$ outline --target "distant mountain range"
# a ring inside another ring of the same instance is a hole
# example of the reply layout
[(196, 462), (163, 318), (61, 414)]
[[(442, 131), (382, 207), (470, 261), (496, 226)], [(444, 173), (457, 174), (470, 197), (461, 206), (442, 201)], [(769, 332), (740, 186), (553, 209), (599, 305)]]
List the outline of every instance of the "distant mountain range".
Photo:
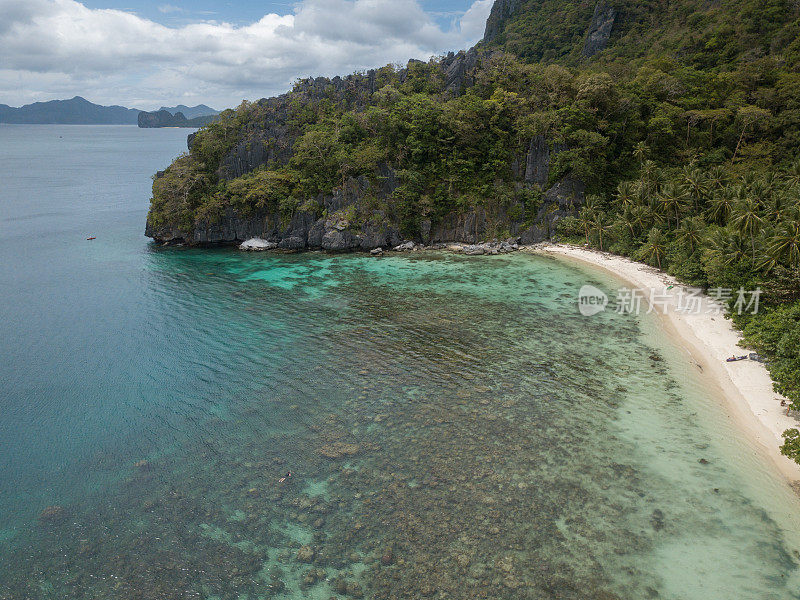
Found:
[(181, 104), (174, 107), (161, 107), (158, 111), (166, 111), (173, 115), (173, 116), (180, 112), (189, 120), (199, 117), (205, 117), (211, 115), (216, 115), (220, 112), (206, 105), (202, 104), (193, 107), (189, 107)]
[[(119, 106), (104, 106), (92, 103), (78, 95), (68, 100), (57, 100), (33, 103), (17, 108), (0, 103), (0, 123), (23, 124), (127, 124), (134, 125), (138, 124), (141, 110)], [(181, 105), (171, 108), (162, 107), (162, 111), (174, 116), (181, 112), (190, 122), (199, 117), (219, 114), (213, 109), (203, 104), (193, 107)]]
[(119, 106), (103, 106), (92, 103), (81, 97), (77, 96), (69, 100), (56, 100), (45, 102), (38, 102), (17, 108), (0, 104), (0, 123), (31, 124), (136, 124), (140, 111)]

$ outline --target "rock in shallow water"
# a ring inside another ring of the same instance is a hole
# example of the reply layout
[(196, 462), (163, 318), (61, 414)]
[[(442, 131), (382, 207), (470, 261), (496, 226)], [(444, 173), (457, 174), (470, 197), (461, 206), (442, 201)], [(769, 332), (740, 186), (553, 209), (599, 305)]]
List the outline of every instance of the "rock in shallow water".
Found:
[(271, 242), (258, 238), (253, 238), (246, 241), (239, 246), (239, 249), (245, 251), (263, 251), (275, 249), (279, 246), (273, 242)]
[(322, 447), (319, 452), (324, 458), (337, 459), (345, 457), (354, 456), (360, 452), (360, 446), (356, 444), (339, 442), (333, 442), (335, 443), (328, 444)]
[(304, 545), (299, 549), (297, 553), (296, 558), (299, 562), (305, 563), (309, 563), (313, 562), (315, 555), (314, 551), (309, 545)]
[(57, 524), (66, 520), (67, 516), (66, 510), (61, 505), (47, 506), (40, 514), (39, 518), (42, 523)]

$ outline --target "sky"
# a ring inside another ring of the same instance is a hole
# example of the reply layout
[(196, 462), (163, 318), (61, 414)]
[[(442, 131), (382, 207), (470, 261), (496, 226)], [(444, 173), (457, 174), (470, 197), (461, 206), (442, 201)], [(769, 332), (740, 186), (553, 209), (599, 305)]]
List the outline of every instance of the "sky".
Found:
[(165, 105), (204, 103), (218, 109), (235, 106), (244, 99), (253, 100), (286, 92), (299, 77), (340, 75), (393, 63), (406, 63), (409, 58), (425, 59), (443, 52), (468, 48), (481, 38), (493, 0), (325, 0), (216, 2), (211, 0), (0, 0), (0, 103), (13, 106), (80, 95), (97, 104), (117, 104), (149, 111)]

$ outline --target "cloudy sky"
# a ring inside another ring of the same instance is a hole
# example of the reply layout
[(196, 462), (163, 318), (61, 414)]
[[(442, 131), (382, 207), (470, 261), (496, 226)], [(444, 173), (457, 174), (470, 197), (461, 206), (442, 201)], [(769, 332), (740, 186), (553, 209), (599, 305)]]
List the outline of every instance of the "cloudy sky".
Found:
[(82, 96), (99, 104), (118, 104), (148, 110), (164, 105), (206, 103), (218, 109), (237, 105), (243, 98), (254, 99), (286, 91), (296, 78), (314, 75), (337, 75), (414, 58), (424, 59), (451, 49), (467, 48), (480, 39), (493, 0), (301, 0), (297, 2), (263, 1), (222, 2), (209, 0), (0, 0), (0, 103), (16, 106), (36, 101)]

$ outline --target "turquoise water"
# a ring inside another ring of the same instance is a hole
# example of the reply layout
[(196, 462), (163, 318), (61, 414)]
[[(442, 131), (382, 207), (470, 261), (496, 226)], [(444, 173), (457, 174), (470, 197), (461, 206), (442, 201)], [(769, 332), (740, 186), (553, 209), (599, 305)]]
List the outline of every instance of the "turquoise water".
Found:
[(530, 255), (470, 258), (436, 253), (389, 257), (259, 254), (152, 247), (142, 236), (150, 175), (183, 149), (186, 131), (111, 127), (18, 127), (1, 127), (0, 332), (4, 341), (0, 377), (0, 598), (348, 598), (769, 599), (800, 598), (798, 501), (766, 462), (739, 434), (679, 348), (668, 345), (653, 322), (608, 313), (585, 319), (576, 312), (576, 291), (586, 282), (611, 291), (618, 284), (602, 275)]

